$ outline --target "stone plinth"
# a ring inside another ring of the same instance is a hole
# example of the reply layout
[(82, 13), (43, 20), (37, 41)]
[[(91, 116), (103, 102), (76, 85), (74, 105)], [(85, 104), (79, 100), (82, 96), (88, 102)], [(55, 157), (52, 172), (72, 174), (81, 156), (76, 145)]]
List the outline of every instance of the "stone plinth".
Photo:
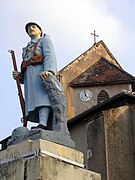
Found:
[(27, 140), (22, 142), (18, 144), (9, 146), (7, 149), (0, 152), (0, 179), (3, 180), (15, 180), (13, 179), (26, 180), (61, 180), (76, 180), (74, 179), (83, 180), (101, 180), (100, 175), (96, 173), (84, 169), (83, 160), (83, 154), (80, 152), (74, 149), (64, 146), (51, 142), (44, 140), (38, 139), (36, 140)]
[(134, 150), (134, 146), (133, 142), (134, 138), (134, 119), (135, 115), (130, 113), (134, 110), (135, 106), (121, 106), (123, 107), (114, 108), (104, 112), (104, 120), (106, 148), (106, 156), (107, 164), (106, 168), (107, 172), (107, 178), (110, 180), (118, 179), (125, 180), (134, 180), (135, 178)]
[(26, 133), (25, 132), (23, 136), (21, 132), (20, 134), (20, 128), (22, 129), (23, 128), (24, 130), (24, 127), (19, 127), (17, 128), (12, 132), (16, 131), (14, 132), (18, 131), (18, 135), (19, 133), (20, 135), (14, 138), (13, 139), (11, 135), (11, 139), (8, 140), (8, 145), (13, 145), (29, 139), (30, 140), (42, 139), (45, 140), (53, 142), (59, 144), (63, 145), (68, 147), (75, 148), (75, 144), (72, 140), (70, 134), (61, 132), (45, 130), (39, 129), (41, 128), (31, 130)]

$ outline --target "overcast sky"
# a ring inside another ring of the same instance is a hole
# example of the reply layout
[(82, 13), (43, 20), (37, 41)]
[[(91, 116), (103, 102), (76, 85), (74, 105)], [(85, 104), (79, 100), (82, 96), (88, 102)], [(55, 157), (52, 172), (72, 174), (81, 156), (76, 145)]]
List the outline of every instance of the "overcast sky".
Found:
[(103, 40), (106, 45), (123, 68), (125, 70), (135, 76), (135, 38), (134, 34), (135, 30), (135, 0), (62, 0), (1, 0), (0, 22), (1, 26), (0, 57), (1, 58), (0, 65), (0, 96), (1, 104), (0, 113), (1, 117), (0, 132), (0, 140), (10, 135), (15, 127), (21, 126), (20, 119), (22, 117), (18, 98), (17, 94), (17, 90), (15, 82), (12, 78), (12, 61), (7, 49), (14, 49), (16, 54), (18, 67), (20, 66), (22, 47), (26, 45), (29, 40), (29, 38), (24, 29), (26, 23), (32, 21), (37, 22), (42, 28), (45, 33), (50, 35), (55, 48), (58, 66), (59, 70), (72, 61), (93, 45), (93, 38), (90, 34), (95, 30), (98, 35), (97, 42)]

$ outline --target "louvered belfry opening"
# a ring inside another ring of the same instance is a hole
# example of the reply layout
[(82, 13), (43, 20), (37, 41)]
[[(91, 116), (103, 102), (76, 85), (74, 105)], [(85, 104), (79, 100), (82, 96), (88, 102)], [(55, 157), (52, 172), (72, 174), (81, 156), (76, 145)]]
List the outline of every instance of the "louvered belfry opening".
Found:
[(105, 90), (101, 90), (98, 95), (97, 100), (97, 104), (98, 104), (108, 99), (109, 99), (109, 95), (108, 94)]

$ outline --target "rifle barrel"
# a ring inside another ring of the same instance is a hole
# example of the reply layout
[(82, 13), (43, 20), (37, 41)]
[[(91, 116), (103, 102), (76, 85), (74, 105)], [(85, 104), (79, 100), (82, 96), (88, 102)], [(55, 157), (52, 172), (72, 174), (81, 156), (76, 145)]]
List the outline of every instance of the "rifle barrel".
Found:
[[(17, 76), (16, 82), (18, 90), (18, 94), (20, 102), (22, 112), (23, 118), (22, 117), (23, 121), (23, 126), (26, 127), (27, 127), (27, 122), (25, 110), (25, 101), (24, 100), (22, 91), (19, 78)], [(16, 61), (15, 52), (13, 50), (9, 50), (9, 51), (11, 54), (12, 59), (13, 61), (13, 65), (14, 71), (17, 71), (18, 72)]]

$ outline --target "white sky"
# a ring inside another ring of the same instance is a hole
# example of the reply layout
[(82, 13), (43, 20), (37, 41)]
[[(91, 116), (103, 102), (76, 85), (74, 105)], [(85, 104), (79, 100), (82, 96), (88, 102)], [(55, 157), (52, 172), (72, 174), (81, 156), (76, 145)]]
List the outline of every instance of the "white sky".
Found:
[(1, 2), (0, 20), (1, 28), (0, 57), (1, 58), (0, 65), (0, 92), (1, 105), (0, 112), (1, 116), (0, 133), (0, 140), (11, 134), (13, 129), (21, 125), (20, 121), (21, 113), (19, 102), (17, 95), (17, 91), (15, 82), (12, 78), (12, 63), (8, 49), (12, 49), (16, 51), (17, 62), (19, 67), (21, 60), (21, 48), (26, 45), (29, 40), (29, 38), (25, 32), (24, 26), (28, 22), (33, 21), (38, 23), (46, 33), (50, 35), (54, 45), (56, 53), (58, 65), (58, 69), (62, 68), (88, 49), (93, 45), (93, 38), (90, 33), (95, 30), (98, 35), (97, 42), (102, 39), (122, 67), (127, 71), (133, 75), (135, 75), (134, 61), (135, 57), (135, 38), (134, 34), (135, 30), (135, 15), (134, 11), (135, 7), (135, 0), (61, 0), (5, 0)]

